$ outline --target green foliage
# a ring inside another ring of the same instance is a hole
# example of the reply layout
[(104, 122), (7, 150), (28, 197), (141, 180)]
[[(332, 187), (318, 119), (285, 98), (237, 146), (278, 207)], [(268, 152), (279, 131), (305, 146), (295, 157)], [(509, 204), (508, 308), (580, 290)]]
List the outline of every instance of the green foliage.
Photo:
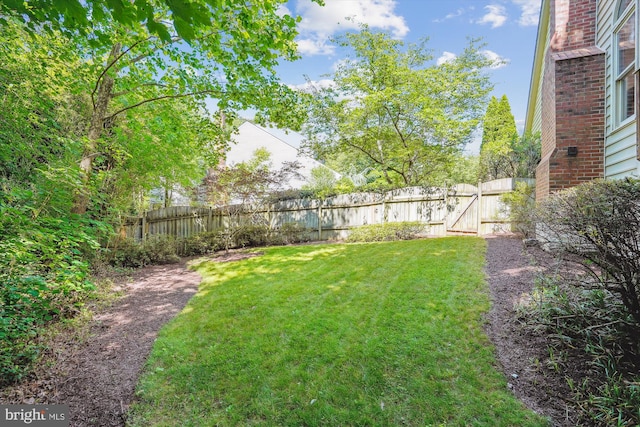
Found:
[(60, 217), (48, 215), (46, 209), (56, 207), (48, 199), (49, 195), (36, 194), (4, 183), (0, 196), (0, 293), (0, 385), (20, 379), (28, 371), (39, 352), (35, 339), (41, 327), (51, 321), (75, 315), (81, 302), (94, 287), (89, 280), (89, 266), (87, 261), (98, 248), (98, 240), (109, 231), (103, 224), (84, 220), (76, 216)]
[(275, 239), (281, 239), (282, 243), (286, 245), (287, 244), (299, 243), (309, 241), (308, 234), (311, 232), (308, 228), (297, 223), (286, 223), (278, 227), (275, 231), (277, 238)]
[(177, 248), (179, 245), (174, 238), (167, 236), (154, 236), (141, 243), (129, 238), (123, 239), (119, 238), (112, 243), (110, 248), (104, 255), (106, 262), (115, 267), (130, 267), (137, 268), (149, 265), (166, 264), (176, 263), (180, 261)]
[[(300, 113), (300, 94), (279, 83), (275, 71), (280, 60), (295, 60), (295, 19), (280, 11), (281, 0), (207, 2), (202, 0), (188, 2), (138, 1), (110, 9), (116, 3), (99, 0), (78, 3), (71, 9), (42, 0), (28, 6), (15, 3), (1, 4), (0, 25), (2, 32), (0, 64), (8, 69), (0, 74), (0, 85), (9, 87), (5, 101), (25, 99), (17, 104), (19, 108), (6, 129), (15, 137), (13, 150), (0, 149), (0, 159), (10, 159), (26, 150), (34, 133), (39, 138), (33, 145), (50, 151), (65, 150), (67, 143), (50, 143), (60, 135), (76, 142), (73, 163), (83, 171), (74, 200), (73, 212), (104, 215), (115, 201), (104, 197), (108, 195), (117, 200), (121, 210), (129, 207), (122, 199), (149, 189), (152, 184), (190, 184), (207, 168), (215, 165), (229, 138), (229, 128), (222, 119), (212, 122), (205, 99), (215, 98), (219, 109), (232, 118), (235, 111), (254, 108), (261, 123), (269, 121), (294, 128), (299, 127), (304, 115)], [(4, 84), (5, 76), (23, 78), (23, 83), (13, 86)], [(28, 124), (36, 123), (44, 129), (31, 132)], [(62, 123), (68, 117), (72, 123)]]
[(563, 258), (578, 265), (596, 281), (592, 285), (611, 292), (618, 296), (630, 315), (640, 324), (640, 277), (637, 273), (640, 269), (640, 240), (637, 235), (640, 228), (640, 180), (634, 179), (614, 180), (596, 180), (553, 194), (539, 204), (534, 220), (537, 225), (537, 238)]
[(494, 95), (488, 104), (483, 123), (483, 131), (482, 142), (480, 150), (480, 181), (487, 181), (500, 178), (513, 177), (510, 165), (510, 160), (512, 149), (512, 141), (516, 140), (518, 136), (514, 117), (507, 97), (504, 94), (499, 101)]
[(517, 182), (515, 190), (501, 196), (500, 201), (506, 205), (508, 212), (509, 219), (516, 231), (520, 233), (526, 238), (532, 238), (535, 234), (535, 223), (533, 218), (533, 214), (535, 205), (535, 186), (524, 182)]
[(230, 231), (233, 237), (234, 247), (254, 247), (267, 245), (270, 241), (270, 229), (265, 225), (245, 224), (247, 225), (234, 226)]
[[(108, 0), (66, 1), (36, 0), (27, 2), (0, 2), (0, 99), (6, 108), (0, 116), (0, 345), (0, 378), (4, 381), (18, 380), (38, 352), (32, 342), (39, 327), (52, 320), (73, 314), (91, 287), (88, 278), (89, 263), (98, 251), (99, 243), (109, 241), (110, 230), (106, 223), (120, 214), (134, 209), (135, 199), (154, 186), (190, 185), (209, 166), (214, 165), (227, 143), (230, 130), (221, 117), (214, 122), (206, 110), (206, 97), (214, 97), (226, 116), (233, 118), (234, 112), (253, 106), (262, 120), (298, 127), (304, 116), (298, 107), (300, 95), (278, 81), (275, 70), (280, 61), (296, 59), (295, 19), (281, 11), (282, 0), (216, 1)], [(112, 257), (115, 264), (136, 266), (177, 260), (177, 242), (161, 238), (139, 247), (128, 242)], [(183, 245), (192, 252), (214, 245), (206, 240)]]
[(109, 248), (102, 252), (101, 260), (114, 267), (129, 268), (137, 268), (152, 265), (174, 263), (179, 262), (181, 257), (211, 254), (216, 251), (237, 248), (255, 247), (296, 243), (308, 241), (309, 230), (305, 227), (295, 223), (286, 223), (274, 230), (264, 225), (247, 224), (235, 226), (222, 230), (200, 233), (184, 238), (174, 238), (170, 236), (155, 236), (142, 242), (138, 242), (130, 238), (116, 238), (109, 244)]
[(347, 194), (353, 192), (355, 188), (353, 181), (349, 177), (345, 176), (338, 178), (332, 170), (324, 166), (317, 166), (311, 170), (311, 175), (308, 181), (308, 183), (303, 186), (302, 190), (308, 192), (311, 198), (323, 200), (329, 197), (341, 194)]
[(332, 195), (338, 179), (337, 178), (332, 170), (324, 166), (318, 166), (311, 169), (310, 177), (307, 184), (303, 186), (302, 190), (311, 190), (319, 199), (323, 199), (330, 195)]
[(185, 256), (185, 257), (197, 255), (203, 255), (211, 253), (224, 248), (224, 241), (221, 232), (217, 231), (200, 233), (186, 238), (177, 239), (176, 244), (176, 251), (179, 256)]
[(536, 168), (541, 159), (541, 138), (540, 133), (531, 134), (527, 133), (512, 141), (511, 168), (513, 177), (528, 178), (535, 178), (536, 174)]
[(426, 225), (419, 222), (389, 222), (381, 224), (364, 225), (350, 230), (347, 242), (379, 242), (384, 241), (407, 240), (414, 239), (420, 236), (425, 231)]
[(480, 53), (478, 43), (472, 40), (464, 51), (454, 59), (439, 65), (432, 65), (433, 57), (426, 47), (426, 41), (406, 46), (389, 34), (371, 31), (364, 25), (359, 33), (349, 33), (335, 41), (337, 45), (352, 52), (352, 57), (341, 63), (332, 77), (336, 87), (315, 90), (310, 105), (310, 119), (305, 130), (307, 137), (306, 147), (318, 158), (326, 160), (342, 152), (357, 160), (359, 171), (362, 166), (377, 170), (387, 186), (397, 187), (423, 184), (433, 175), (445, 169), (451, 157), (460, 151), (469, 140), (480, 119), (491, 85), (486, 70), (491, 64), (489, 60)]
[(637, 338), (640, 331), (637, 325), (633, 325), (631, 318), (615, 294), (603, 289), (582, 289), (570, 286), (563, 277), (544, 277), (542, 282), (532, 293), (530, 302), (519, 306), (520, 319), (526, 326), (537, 333), (546, 335), (550, 343), (549, 352), (550, 356), (545, 365), (566, 377), (579, 418), (578, 425), (597, 425), (636, 426), (640, 421), (640, 406), (639, 371), (640, 349)]

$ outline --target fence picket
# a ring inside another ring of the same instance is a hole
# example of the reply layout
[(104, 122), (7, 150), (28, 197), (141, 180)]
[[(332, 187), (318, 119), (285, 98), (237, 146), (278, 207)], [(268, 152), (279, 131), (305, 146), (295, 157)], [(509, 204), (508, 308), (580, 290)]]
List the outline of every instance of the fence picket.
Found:
[(146, 212), (140, 217), (126, 218), (119, 233), (139, 241), (155, 235), (167, 235), (175, 237), (187, 237), (205, 231), (215, 231), (239, 224), (250, 223), (252, 217), (263, 217), (271, 227), (278, 227), (286, 223), (296, 223), (314, 231), (320, 240), (346, 237), (349, 229), (362, 225), (386, 222), (419, 221), (429, 226), (428, 233), (437, 236), (446, 235), (449, 231), (472, 232), (481, 235), (508, 231), (512, 228), (503, 212), (505, 208), (500, 201), (500, 196), (514, 190), (517, 182), (524, 181), (533, 184), (534, 180), (507, 178), (481, 184), (477, 187), (467, 184), (458, 185), (448, 189), (415, 187), (390, 191), (383, 195), (372, 193), (357, 193), (329, 198), (323, 201), (315, 200), (294, 200), (279, 202), (260, 210), (243, 210), (232, 218), (228, 213), (233, 207), (218, 208), (181, 206), (164, 208)]

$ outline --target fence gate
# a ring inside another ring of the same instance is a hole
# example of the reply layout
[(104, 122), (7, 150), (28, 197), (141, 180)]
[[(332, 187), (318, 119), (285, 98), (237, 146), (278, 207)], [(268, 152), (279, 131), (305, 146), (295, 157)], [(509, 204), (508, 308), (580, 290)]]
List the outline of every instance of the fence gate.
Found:
[[(377, 224), (385, 222), (420, 221), (428, 225), (429, 235), (464, 234), (482, 235), (507, 232), (512, 229), (508, 213), (501, 199), (504, 194), (514, 190), (517, 183), (522, 182), (532, 185), (535, 181), (527, 179), (504, 178), (476, 185), (460, 184), (450, 188), (439, 189), (416, 187), (394, 190), (382, 195), (375, 193), (357, 193), (332, 197), (323, 201), (306, 199), (282, 201), (264, 208), (259, 214), (264, 215), (270, 225), (276, 228), (288, 223), (294, 223), (314, 231), (316, 237), (322, 240), (346, 237), (350, 229), (367, 224)], [(224, 209), (185, 207), (166, 208), (154, 211), (145, 212), (143, 216), (125, 219), (120, 234), (139, 240), (155, 235), (168, 235), (179, 238), (186, 237), (204, 231), (213, 231), (229, 228), (231, 221)], [(234, 223), (247, 223), (255, 211), (240, 212)]]
[(448, 204), (451, 206), (446, 218), (446, 226), (447, 234), (478, 234), (480, 204), (481, 198), (477, 187), (466, 184), (457, 186), (449, 197)]

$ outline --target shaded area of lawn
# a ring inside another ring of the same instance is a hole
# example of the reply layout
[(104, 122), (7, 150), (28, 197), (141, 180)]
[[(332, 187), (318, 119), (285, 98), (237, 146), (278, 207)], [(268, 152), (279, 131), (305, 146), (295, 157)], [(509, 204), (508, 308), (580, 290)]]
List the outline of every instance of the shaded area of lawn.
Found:
[(508, 392), (505, 379), (494, 369), (493, 351), (482, 329), (482, 315), (490, 308), (483, 271), (485, 241), (475, 238), (458, 237), (452, 238), (371, 244), (298, 246), (265, 249), (263, 256), (232, 263), (202, 263), (197, 269), (204, 278), (199, 292), (183, 312), (161, 331), (137, 390), (138, 401), (131, 411), (130, 425), (333, 425), (546, 425)]

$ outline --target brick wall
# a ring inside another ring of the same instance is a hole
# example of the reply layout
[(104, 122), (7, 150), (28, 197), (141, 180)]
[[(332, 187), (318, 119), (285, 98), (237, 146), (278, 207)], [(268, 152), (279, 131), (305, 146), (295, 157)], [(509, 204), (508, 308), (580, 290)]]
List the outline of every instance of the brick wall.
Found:
[[(596, 0), (551, 0), (551, 27), (552, 35), (549, 49), (545, 58), (545, 73), (543, 77), (542, 98), (542, 159), (536, 171), (537, 182), (536, 195), (539, 201), (550, 193), (604, 176), (604, 109), (605, 53), (595, 46), (596, 12)], [(569, 156), (569, 147), (577, 148), (577, 154)]]

